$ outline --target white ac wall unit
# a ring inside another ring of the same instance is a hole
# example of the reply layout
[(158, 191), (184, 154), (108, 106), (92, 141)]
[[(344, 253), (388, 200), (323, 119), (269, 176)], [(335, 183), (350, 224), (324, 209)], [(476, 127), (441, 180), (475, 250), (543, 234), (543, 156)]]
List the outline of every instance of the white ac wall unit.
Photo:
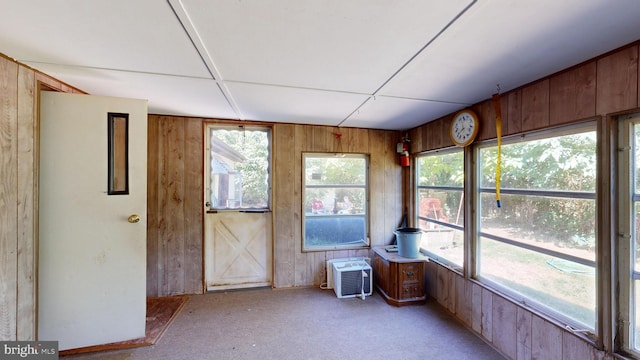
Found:
[(372, 294), (373, 283), (372, 278), (372, 269), (370, 265), (363, 260), (358, 261), (338, 262), (333, 262), (333, 281), (334, 291), (338, 298), (359, 297), (365, 298), (364, 297)]
[(327, 289), (333, 289), (334, 287), (333, 264), (341, 262), (350, 262), (363, 261), (370, 265), (370, 258), (366, 257), (352, 257), (348, 258), (343, 258), (333, 259), (327, 260), (326, 264), (327, 282)]

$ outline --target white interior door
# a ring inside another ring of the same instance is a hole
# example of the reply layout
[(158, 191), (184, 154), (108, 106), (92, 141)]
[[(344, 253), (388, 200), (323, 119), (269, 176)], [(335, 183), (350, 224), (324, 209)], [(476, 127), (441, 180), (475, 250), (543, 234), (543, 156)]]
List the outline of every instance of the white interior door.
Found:
[[(42, 92), (40, 107), (40, 157), (38, 307), (38, 340), (58, 340), (60, 350), (96, 345), (142, 337), (145, 333), (146, 301), (146, 184), (147, 138), (147, 101), (49, 92)], [(128, 194), (108, 195), (108, 116), (109, 112), (128, 114), (128, 169), (129, 187)], [(139, 215), (141, 221), (132, 223), (127, 220), (133, 214)]]

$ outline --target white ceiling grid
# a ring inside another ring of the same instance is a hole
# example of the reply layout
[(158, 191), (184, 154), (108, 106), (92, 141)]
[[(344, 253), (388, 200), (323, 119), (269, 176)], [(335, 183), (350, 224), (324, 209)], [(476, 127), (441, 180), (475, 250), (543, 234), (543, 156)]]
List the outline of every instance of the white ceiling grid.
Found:
[(219, 118), (402, 130), (411, 128), (489, 98), (499, 84), (502, 91), (507, 91), (631, 42), (640, 39), (640, 3), (636, 0), (447, 0), (349, 0), (121, 0), (99, 1), (73, 0), (0, 0), (0, 52), (93, 94), (149, 99), (149, 113)]

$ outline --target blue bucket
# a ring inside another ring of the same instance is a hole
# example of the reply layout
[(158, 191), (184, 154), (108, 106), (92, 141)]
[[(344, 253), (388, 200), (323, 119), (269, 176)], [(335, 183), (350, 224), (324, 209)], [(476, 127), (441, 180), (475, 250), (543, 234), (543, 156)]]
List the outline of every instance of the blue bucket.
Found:
[(421, 240), (422, 230), (418, 228), (398, 228), (394, 233), (396, 236), (396, 240), (398, 247), (398, 255), (407, 258), (418, 258), (420, 255), (420, 246)]

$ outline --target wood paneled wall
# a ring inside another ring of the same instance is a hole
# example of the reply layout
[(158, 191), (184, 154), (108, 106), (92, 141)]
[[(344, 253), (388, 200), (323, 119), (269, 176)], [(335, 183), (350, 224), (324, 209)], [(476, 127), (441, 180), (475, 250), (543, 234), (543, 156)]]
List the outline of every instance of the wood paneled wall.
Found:
[(285, 124), (275, 124), (274, 130), (274, 287), (316, 286), (326, 282), (325, 264), (327, 259), (355, 256), (371, 256), (370, 250), (305, 252), (301, 251), (302, 243), (301, 215), (302, 207), (302, 152), (357, 152), (370, 154), (370, 192), (370, 236), (372, 246), (388, 244), (393, 238), (393, 231), (397, 228), (402, 216), (402, 170), (395, 150), (401, 136), (400, 132), (376, 130)]
[[(530, 131), (589, 119), (600, 118), (602, 122), (613, 114), (640, 112), (639, 43), (635, 43), (610, 53), (501, 95), (501, 101), (504, 135), (515, 135)], [(471, 329), (511, 359), (614, 359), (612, 342), (608, 333), (601, 335), (604, 340), (604, 350), (597, 349), (593, 343), (538, 315), (532, 310), (488, 289), (479, 283), (435, 262), (429, 262), (427, 273), (427, 288), (430, 295)], [(412, 153), (452, 146), (448, 133), (453, 113), (442, 118), (410, 130), (410, 135), (413, 140)], [(482, 127), (478, 137), (479, 141), (496, 138), (495, 117), (492, 99), (471, 106), (481, 119)], [(605, 231), (601, 231), (601, 247), (608, 251), (599, 251), (600, 256), (611, 255)], [(601, 319), (606, 325), (617, 319)], [(615, 289), (611, 284), (599, 288), (606, 289)], [(613, 259), (598, 263), (615, 264)], [(612, 277), (602, 276), (601, 281), (607, 281)], [(602, 134), (607, 139), (616, 134)], [(600, 123), (599, 129), (609, 129)], [(612, 270), (605, 269), (604, 273), (611, 274)]]
[(484, 287), (479, 283), (466, 279), (459, 274), (435, 262), (428, 262), (426, 273), (427, 288), (430, 295), (443, 307), (469, 328), (483, 338), (508, 358), (521, 360), (542, 359), (552, 359), (575, 360), (590, 359), (611, 360), (615, 358), (611, 352), (599, 350), (589, 342), (526, 308)]
[(0, 186), (0, 241), (0, 314), (6, 314), (0, 318), (0, 338), (16, 339), (17, 335), (17, 308), (18, 304), (17, 297), (17, 279), (15, 275), (18, 271), (18, 218), (16, 213), (18, 201), (18, 174), (16, 169), (18, 162), (18, 139), (17, 135), (18, 129), (17, 113), (18, 95), (18, 65), (3, 58), (0, 61), (0, 69), (2, 76), (0, 83), (0, 91), (3, 95), (2, 103), (0, 109), (0, 177), (1, 181)]
[[(273, 124), (273, 197), (274, 287), (314, 286), (326, 282), (325, 263), (327, 259), (348, 256), (370, 256), (369, 250), (308, 252), (301, 252), (302, 151), (322, 152), (360, 152), (370, 154), (370, 189), (371, 241), (373, 245), (382, 245), (390, 242), (402, 215), (402, 175), (394, 145), (400, 140), (400, 133), (392, 131), (286, 124)], [(205, 122), (217, 122), (213, 119), (191, 118), (149, 115), (148, 190), (148, 225), (147, 292), (150, 297), (186, 293), (203, 293), (203, 287), (203, 127)]]
[(203, 268), (202, 264), (203, 242), (203, 195), (204, 191), (203, 170), (203, 119), (148, 115), (148, 168), (147, 233), (147, 296), (165, 296), (177, 294), (203, 293)]
[[(630, 111), (640, 107), (639, 76), (639, 45), (636, 43), (576, 66), (509, 92), (501, 94), (501, 112), (503, 123), (503, 136), (507, 136), (569, 123), (623, 111)], [(449, 114), (445, 116), (410, 130), (409, 133), (412, 140), (411, 153), (415, 153), (453, 146), (449, 136), (449, 130), (453, 114)], [(494, 106), (491, 98), (470, 107), (479, 115), (481, 126), (477, 141), (492, 139), (496, 137)]]
[(45, 88), (57, 91), (81, 93), (83, 92), (14, 61), (0, 54), (0, 246), (0, 341), (25, 340), (36, 340), (37, 265), (38, 169), (38, 113), (37, 109), (39, 89)]

